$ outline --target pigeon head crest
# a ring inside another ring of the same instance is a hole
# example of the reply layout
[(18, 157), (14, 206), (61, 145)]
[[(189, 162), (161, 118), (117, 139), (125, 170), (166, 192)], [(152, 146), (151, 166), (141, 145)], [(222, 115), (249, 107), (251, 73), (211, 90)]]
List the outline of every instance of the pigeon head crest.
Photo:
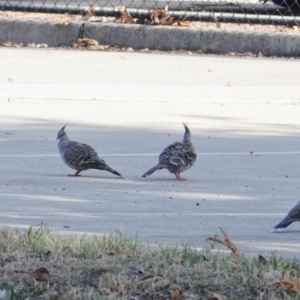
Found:
[(187, 125), (188, 124), (182, 123), (185, 129), (185, 132), (183, 140), (190, 140), (191, 138), (191, 133)]
[(58, 132), (57, 135), (57, 139), (56, 137), (57, 140), (61, 138), (66, 135), (65, 130), (64, 130), (67, 125), (67, 124), (61, 128)]

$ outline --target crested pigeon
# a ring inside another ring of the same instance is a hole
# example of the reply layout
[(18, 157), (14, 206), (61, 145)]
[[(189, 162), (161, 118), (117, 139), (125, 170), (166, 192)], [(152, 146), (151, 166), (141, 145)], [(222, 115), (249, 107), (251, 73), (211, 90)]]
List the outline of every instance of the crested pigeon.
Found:
[(300, 221), (300, 200), (289, 212), (285, 218), (278, 224), (271, 229), (270, 231), (273, 232), (277, 232), (281, 231), (285, 228), (292, 224), (292, 223), (296, 221)]
[(191, 134), (189, 129), (187, 125), (183, 123), (185, 129), (185, 133), (182, 142), (175, 142), (167, 147), (163, 151), (159, 156), (159, 160), (158, 164), (153, 167), (145, 173), (142, 177), (146, 177), (149, 176), (156, 171), (162, 169), (167, 169), (170, 173), (174, 173), (176, 177), (176, 180), (186, 180), (180, 176), (180, 172), (181, 173), (191, 168), (196, 161), (197, 157), (196, 149), (195, 148), (191, 141)]
[(57, 135), (58, 145), (59, 152), (64, 163), (69, 167), (76, 170), (76, 174), (69, 174), (69, 176), (80, 176), (79, 173), (85, 170), (92, 169), (105, 170), (114, 174), (122, 178), (123, 178), (121, 174), (116, 171), (108, 166), (105, 161), (100, 158), (95, 150), (90, 146), (86, 144), (82, 144), (74, 141), (70, 141), (65, 131), (66, 125), (59, 130)]

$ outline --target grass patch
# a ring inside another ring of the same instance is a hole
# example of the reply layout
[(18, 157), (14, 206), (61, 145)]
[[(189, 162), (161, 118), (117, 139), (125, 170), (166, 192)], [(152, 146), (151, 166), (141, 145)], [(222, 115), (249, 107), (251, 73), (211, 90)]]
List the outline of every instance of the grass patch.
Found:
[(166, 246), (160, 246), (156, 247), (141, 243), (138, 239), (129, 239), (120, 232), (102, 237), (79, 235), (61, 236), (43, 228), (34, 229), (30, 227), (26, 232), (4, 228), (0, 229), (0, 299), (16, 300), (27, 299), (112, 299), (153, 300), (208, 299), (300, 299), (294, 294), (288, 294), (279, 287), (268, 287), (269, 283), (281, 278), (298, 278), (300, 274), (300, 263), (296, 260), (273, 256), (267, 259), (261, 256), (253, 257), (241, 256), (213, 251), (214, 244), (200, 251), (194, 249), (188, 245)]

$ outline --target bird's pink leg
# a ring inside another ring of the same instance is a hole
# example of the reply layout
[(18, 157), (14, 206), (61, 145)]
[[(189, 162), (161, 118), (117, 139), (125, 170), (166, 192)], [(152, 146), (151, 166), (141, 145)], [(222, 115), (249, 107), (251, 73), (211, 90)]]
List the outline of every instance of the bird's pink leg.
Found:
[(176, 172), (175, 174), (176, 178), (176, 180), (181, 181), (183, 181), (188, 180), (180, 176), (180, 173)]
[(78, 171), (74, 174), (68, 174), (68, 176), (73, 177), (82, 176), (78, 174), (82, 171)]

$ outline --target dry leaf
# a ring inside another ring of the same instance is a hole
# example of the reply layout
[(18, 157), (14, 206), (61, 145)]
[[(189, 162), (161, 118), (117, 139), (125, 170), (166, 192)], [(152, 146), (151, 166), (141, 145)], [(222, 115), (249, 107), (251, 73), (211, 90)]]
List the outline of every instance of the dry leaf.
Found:
[(183, 296), (183, 292), (181, 290), (175, 289), (173, 290), (171, 290), (170, 293), (170, 300), (181, 300)]
[(78, 259), (74, 258), (66, 258), (63, 260), (64, 264), (68, 265), (78, 262)]
[(150, 11), (151, 24), (154, 25), (173, 25), (175, 22), (173, 18), (166, 12), (168, 11), (162, 10), (154, 10)]
[(67, 19), (68, 20), (55, 22), (51, 25), (55, 26), (59, 26), (64, 27), (68, 25), (73, 21), (78, 19), (78, 17), (77, 16), (66, 13), (65, 15)]
[(107, 255), (111, 256), (120, 255), (124, 255), (129, 256), (133, 254), (133, 251), (129, 249), (121, 249), (121, 250), (116, 253), (117, 252), (107, 252)]
[(205, 241), (205, 242), (210, 241), (214, 241), (220, 243), (224, 245), (228, 248), (235, 254), (241, 255), (242, 253), (233, 243), (231, 240), (231, 239), (225, 230), (221, 227), (219, 227), (224, 236), (224, 240), (222, 240), (218, 238), (212, 237), (208, 237)]
[(154, 285), (155, 283), (156, 282), (162, 280), (163, 280), (163, 278), (158, 276), (148, 275), (146, 276), (142, 279), (143, 280), (139, 282), (138, 285), (150, 284)]
[(114, 22), (118, 23), (135, 24), (136, 22), (132, 17), (125, 7), (126, 6), (120, 5), (119, 5), (115, 7), (114, 11), (119, 12), (121, 13), (120, 17), (116, 18), (118, 17), (115, 18)]
[(214, 10), (211, 14), (213, 20), (216, 25), (217, 28), (220, 28), (221, 26), (221, 25), (216, 16), (215, 15)]
[(12, 43), (12, 47), (19, 48), (23, 46), (23, 44), (22, 43), (18, 44), (16, 43)]
[(136, 24), (149, 24), (149, 20), (148, 20), (144, 18), (138, 18), (136, 19), (135, 20)]
[(51, 300), (55, 300), (61, 298), (63, 294), (60, 292), (52, 294), (51, 293), (50, 298)]
[(260, 52), (258, 52), (257, 57), (262, 58), (263, 56), (264, 55)]
[(116, 287), (117, 292), (121, 294), (121, 295), (125, 295), (126, 293), (126, 291), (123, 285), (118, 281), (117, 280)]
[(141, 280), (146, 281), (148, 280), (148, 282), (150, 278), (151, 279), (155, 280), (155, 278), (162, 278), (160, 277), (155, 277), (152, 275), (148, 275), (146, 276)]
[(93, 17), (95, 16), (95, 10), (93, 6), (91, 4), (89, 7), (85, 9), (83, 13), (84, 13), (84, 14), (81, 19), (84, 21), (88, 21)]
[(50, 278), (50, 275), (47, 269), (43, 267), (37, 269), (33, 272), (32, 276), (33, 276), (35, 280), (43, 282), (48, 282)]
[(129, 255), (127, 254), (132, 253), (130, 250), (126, 249), (121, 249), (119, 252), (120, 255)]
[(209, 299), (210, 300), (224, 300), (227, 299), (218, 293), (212, 293)]
[(296, 31), (298, 31), (298, 26), (292, 25), (292, 28)]
[(172, 1), (173, 0), (168, 0), (167, 3), (167, 4), (164, 9), (158, 10), (154, 10), (150, 11), (151, 24), (154, 25), (172, 25), (176, 23), (172, 17), (168, 14), (169, 5)]
[(173, 18), (167, 15), (168, 16), (162, 16), (160, 20), (160, 23), (158, 24), (163, 25), (173, 25), (175, 22)]
[(184, 260), (180, 258), (172, 258), (171, 261), (171, 263), (178, 265), (183, 265), (184, 264)]
[(85, 48), (89, 50), (104, 50), (108, 48), (108, 46), (100, 45), (99, 45), (97, 41), (93, 39), (83, 38), (82, 39), (78, 39), (77, 42), (72, 45), (74, 48), (78, 48), (80, 49)]
[(167, 279), (161, 279), (163, 280), (158, 280), (154, 282), (154, 286), (157, 288), (162, 289), (164, 289), (170, 286), (171, 284), (171, 282)]
[[(47, 269), (43, 267), (37, 269), (33, 272), (32, 273), (24, 271), (14, 270), (15, 273), (17, 273), (29, 275), (35, 279), (37, 281), (44, 282), (48, 282), (50, 278), (50, 275)], [(57, 275), (53, 275), (51, 276), (55, 276)], [(58, 275), (57, 277), (59, 277)]]
[(106, 288), (102, 288), (101, 290), (101, 294), (104, 295), (110, 295), (111, 293), (110, 289)]
[(239, 267), (239, 265), (237, 263), (230, 261), (227, 262), (227, 267), (228, 267), (230, 271), (234, 271), (238, 269)]
[(94, 39), (82, 38), (83, 39), (78, 39), (77, 41), (77, 45), (80, 47), (85, 47), (98, 45), (98, 42), (95, 40)]
[(58, 26), (65, 27), (69, 25), (72, 21), (73, 20), (68, 20), (60, 22), (55, 22), (54, 21), (53, 26), (57, 26), (58, 28)]
[(300, 292), (300, 279), (296, 279), (293, 278), (289, 279), (283, 279), (277, 282), (275, 282), (269, 285), (269, 287), (277, 285), (286, 292), (289, 293), (294, 293), (299, 294)]
[(193, 26), (191, 22), (186, 20), (179, 20), (181, 21), (177, 21), (174, 25), (180, 26), (191, 27)]
[(19, 48), (23, 46), (23, 43), (18, 44), (16, 43), (8, 42), (5, 42), (1, 43), (2, 46), (11, 47)]

